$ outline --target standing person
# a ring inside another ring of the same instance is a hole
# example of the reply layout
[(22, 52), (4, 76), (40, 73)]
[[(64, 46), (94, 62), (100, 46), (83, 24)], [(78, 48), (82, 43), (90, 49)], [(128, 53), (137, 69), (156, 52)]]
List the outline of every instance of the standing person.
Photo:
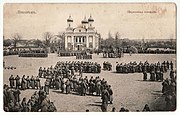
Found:
[(45, 82), (44, 85), (45, 83), (44, 90), (48, 96), (49, 92), (50, 82), (47, 78)]
[(61, 85), (60, 81), (61, 83), (59, 76), (55, 78), (55, 89), (58, 90), (60, 89)]
[(15, 96), (15, 101), (18, 102), (20, 102), (20, 95), (21, 93), (19, 89), (15, 89), (13, 92), (14, 98)]
[(147, 72), (145, 70), (143, 73), (143, 80), (146, 81), (147, 79)]
[(110, 104), (114, 104), (112, 103), (113, 99), (113, 92), (110, 84), (108, 88), (109, 98)]
[(66, 86), (66, 94), (69, 94), (70, 92), (70, 83), (69, 79), (65, 82)]
[(13, 75), (11, 75), (9, 79), (11, 89), (12, 88), (14, 87), (14, 81), (15, 79)]
[(64, 93), (65, 89), (65, 79), (63, 77), (61, 83), (62, 83), (61, 86), (62, 93)]
[(21, 84), (20, 81), (20, 77), (17, 75), (15, 79), (16, 81), (16, 88), (19, 89)]
[(102, 105), (101, 108), (103, 112), (107, 112), (108, 100), (109, 94), (107, 90), (107, 86), (106, 88), (105, 86), (102, 92), (102, 98), (101, 96), (102, 101)]
[(25, 75), (23, 75), (21, 82), (21, 89), (24, 90), (25, 90), (27, 85), (26, 84)]
[(86, 91), (87, 87), (85, 81), (84, 83), (84, 79), (82, 79), (81, 86), (81, 96), (85, 96), (86, 95)]
[(31, 85), (32, 89), (35, 89), (35, 80), (33, 75), (30, 80), (31, 80)]
[(29, 76), (27, 76), (26, 80), (25, 78), (26, 82), (26, 88), (29, 89), (30, 87), (31, 82)]
[(41, 66), (39, 69), (39, 73), (38, 74), (41, 79), (42, 77), (43, 71)]
[(38, 76), (37, 76), (35, 80), (35, 85), (38, 90), (41, 86), (40, 83), (40, 80)]

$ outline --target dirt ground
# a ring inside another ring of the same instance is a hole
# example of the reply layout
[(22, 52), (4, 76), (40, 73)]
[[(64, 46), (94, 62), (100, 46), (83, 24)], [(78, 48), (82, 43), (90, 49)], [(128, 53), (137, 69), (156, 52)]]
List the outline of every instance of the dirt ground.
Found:
[[(154, 103), (161, 97), (162, 82), (158, 82), (142, 81), (143, 75), (142, 73), (124, 74), (115, 73), (116, 62), (123, 63), (134, 61), (138, 62), (141, 61), (143, 62), (147, 60), (149, 62), (157, 63), (157, 61), (161, 62), (166, 61), (173, 61), (173, 63), (176, 63), (176, 55), (172, 54), (134, 54), (131, 56), (126, 54), (121, 58), (102, 58), (102, 55), (97, 55), (93, 54), (93, 60), (78, 60), (73, 57), (59, 57), (55, 54), (49, 54), (48, 58), (26, 58), (14, 56), (7, 56), (3, 58), (7, 66), (13, 66), (18, 68), (14, 70), (10, 70), (4, 69), (3, 74), (3, 80), (4, 84), (9, 84), (8, 80), (11, 74), (15, 76), (19, 74), (21, 78), (23, 74), (31, 76), (34, 75), (38, 76), (38, 70), (40, 66), (45, 67), (50, 67), (51, 65), (55, 65), (57, 61), (93, 61), (101, 64), (102, 65), (104, 61), (108, 61), (112, 63), (113, 67), (112, 71), (106, 71), (102, 70), (100, 74), (83, 73), (83, 76), (88, 76), (89, 79), (92, 76), (97, 77), (95, 76), (100, 76), (100, 78), (104, 78), (112, 87), (114, 94), (114, 99), (113, 104), (108, 106), (108, 111), (112, 111), (111, 110), (114, 106), (118, 112), (121, 107), (125, 107), (131, 111), (142, 110), (145, 104), (149, 104), (151, 109), (156, 109), (151, 105)], [(58, 112), (85, 112), (86, 109), (88, 109), (92, 112), (101, 112), (101, 98), (96, 96), (81, 96), (73, 94), (68, 94), (68, 95), (60, 93), (60, 91), (56, 91), (51, 89), (49, 96), (50, 100), (54, 102)], [(29, 99), (32, 94), (33, 94), (35, 90), (30, 89), (21, 92), (21, 98), (25, 97)], [(164, 78), (169, 77), (169, 71), (166, 73), (164, 73)], [(41, 79), (41, 84), (44, 85), (44, 79)], [(148, 77), (149, 79), (149, 74)]]

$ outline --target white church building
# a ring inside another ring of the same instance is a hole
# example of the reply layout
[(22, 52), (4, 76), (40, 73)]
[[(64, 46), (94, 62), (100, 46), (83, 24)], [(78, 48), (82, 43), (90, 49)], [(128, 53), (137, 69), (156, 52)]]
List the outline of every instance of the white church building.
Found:
[(94, 20), (91, 15), (87, 20), (85, 16), (81, 23), (81, 25), (75, 28), (73, 26), (73, 22), (74, 22), (71, 16), (69, 16), (69, 18), (67, 20), (67, 27), (65, 33), (64, 32), (65, 38), (65, 49), (68, 50), (80, 51), (88, 49), (94, 50), (99, 48), (99, 35), (95, 29), (95, 27), (93, 25)]

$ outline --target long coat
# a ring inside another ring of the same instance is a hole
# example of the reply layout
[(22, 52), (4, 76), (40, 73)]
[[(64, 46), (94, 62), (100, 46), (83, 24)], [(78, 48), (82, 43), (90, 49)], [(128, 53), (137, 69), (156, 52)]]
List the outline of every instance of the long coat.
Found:
[(13, 76), (12, 75), (9, 79), (11, 89), (13, 86), (14, 88), (14, 80), (15, 80)]

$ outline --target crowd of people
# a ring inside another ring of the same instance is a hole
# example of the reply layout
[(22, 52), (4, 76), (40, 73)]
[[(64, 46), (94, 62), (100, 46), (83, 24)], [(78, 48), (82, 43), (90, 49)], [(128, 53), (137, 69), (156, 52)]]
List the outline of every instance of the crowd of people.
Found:
[(83, 54), (85, 55), (83, 55), (81, 54), (77, 55), (76, 54), (76, 59), (92, 59), (92, 55)]
[(171, 70), (170, 73), (169, 77), (170, 75), (170, 77), (165, 79), (162, 83), (162, 92), (165, 97), (165, 99), (166, 105), (165, 110), (171, 111), (175, 111), (176, 109), (176, 75), (175, 71)]
[(77, 72), (81, 77), (83, 73), (100, 73), (101, 71), (101, 65), (95, 62), (90, 62), (84, 61), (86, 62), (80, 61), (82, 62), (78, 61), (60, 62), (62, 61), (58, 62), (57, 63), (53, 68), (52, 66), (46, 69), (44, 66), (44, 70), (41, 66), (39, 69), (39, 75), (40, 79), (42, 77), (46, 78), (48, 76), (52, 76), (50, 77), (57, 76), (62, 76), (66, 78), (70, 78), (68, 77), (75, 75)]
[(23, 75), (21, 78), (18, 74), (15, 78), (12, 74), (9, 78), (9, 84), (10, 88), (14, 88), (23, 90), (30, 89), (30, 88), (33, 89), (40, 89), (41, 86), (39, 77), (37, 76), (31, 76), (31, 78), (28, 76)]
[(21, 92), (18, 88), (12, 89), (12, 88), (5, 84), (3, 90), (3, 103), (4, 111), (9, 112), (53, 112), (57, 111), (57, 110), (53, 102), (52, 103), (45, 92), (44, 91), (42, 86), (39, 91), (35, 91), (33, 95), (32, 95), (28, 101), (26, 97), (25, 97), (21, 100), (20, 96)]
[(151, 73), (152, 71), (156, 72), (158, 71), (167, 72), (168, 69), (173, 69), (173, 62), (165, 61), (161, 63), (160, 62), (154, 63), (150, 63), (147, 61), (146, 61), (143, 63), (140, 61), (138, 64), (135, 60), (134, 62), (126, 63), (125, 64), (121, 63), (119, 64), (117, 61), (116, 69), (117, 73), (137, 73), (135, 72), (141, 73), (145, 71), (148, 73)]

